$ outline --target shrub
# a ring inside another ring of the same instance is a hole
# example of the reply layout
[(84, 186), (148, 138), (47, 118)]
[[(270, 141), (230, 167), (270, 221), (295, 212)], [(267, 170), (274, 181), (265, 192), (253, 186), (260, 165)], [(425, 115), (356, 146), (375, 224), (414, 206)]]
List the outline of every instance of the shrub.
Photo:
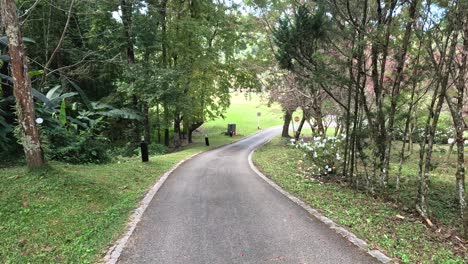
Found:
[(102, 163), (110, 161), (110, 158), (108, 149), (109, 141), (104, 136), (95, 135), (90, 131), (80, 131), (79, 133), (61, 126), (57, 126), (53, 127), (49, 127), (43, 130), (42, 133), (44, 140), (44, 150), (47, 157), (49, 159), (71, 163)]
[[(445, 113), (441, 113), (438, 122), (435, 133), (434, 140), (435, 144), (447, 144), (449, 139), (455, 137), (455, 132), (453, 126), (452, 119), (450, 115)], [(414, 142), (421, 143), (424, 138), (425, 128), (426, 123), (422, 122), (428, 117), (424, 116), (420, 118), (418, 123), (412, 134), (410, 135), (414, 141)], [(396, 140), (403, 140), (404, 134), (404, 127), (396, 127), (395, 131), (394, 136)]]
[(151, 143), (149, 146), (149, 154), (152, 155), (160, 155), (168, 153), (168, 149), (165, 145), (156, 143)]
[(311, 142), (305, 142), (301, 141), (294, 145), (297, 149), (298, 148), (302, 149), (305, 153), (304, 155), (310, 158), (312, 162), (312, 166), (310, 169), (310, 173), (317, 175), (326, 175), (335, 174), (339, 166), (341, 166), (342, 161), (343, 153), (344, 136), (341, 135), (337, 137), (316, 137), (312, 138)]

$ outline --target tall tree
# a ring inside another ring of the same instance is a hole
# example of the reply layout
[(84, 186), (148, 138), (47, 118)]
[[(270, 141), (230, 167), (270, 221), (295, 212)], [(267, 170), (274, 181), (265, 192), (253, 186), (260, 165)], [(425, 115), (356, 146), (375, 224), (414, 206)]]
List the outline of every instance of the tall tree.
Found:
[(26, 56), (24, 43), (20, 28), (16, 5), (14, 0), (1, 0), (1, 11), (2, 19), (9, 42), (9, 52), (11, 59), (11, 63), (14, 89), (14, 93), (16, 100), (16, 109), (23, 147), (29, 169), (43, 166), (45, 162), (39, 134), (36, 124), (35, 111), (34, 103), (31, 92), (32, 88), (28, 68), (28, 61)]

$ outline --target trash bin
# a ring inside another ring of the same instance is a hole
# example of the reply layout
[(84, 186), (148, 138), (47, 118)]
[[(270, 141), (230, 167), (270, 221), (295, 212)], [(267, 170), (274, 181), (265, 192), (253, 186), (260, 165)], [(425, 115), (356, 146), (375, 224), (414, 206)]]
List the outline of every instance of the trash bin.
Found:
[(236, 124), (228, 124), (227, 132), (226, 135), (236, 135)]

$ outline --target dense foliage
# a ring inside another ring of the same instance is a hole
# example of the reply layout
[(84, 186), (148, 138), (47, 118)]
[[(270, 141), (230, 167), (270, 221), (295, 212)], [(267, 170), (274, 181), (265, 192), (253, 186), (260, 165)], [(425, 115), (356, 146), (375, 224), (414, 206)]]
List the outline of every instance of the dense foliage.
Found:
[[(390, 188), (401, 189), (402, 166), (413, 152), (414, 144), (419, 144), (418, 181), (416, 210), (429, 226), (434, 226), (430, 218), (434, 215), (429, 205), (430, 176), (435, 164), (432, 155), (436, 144), (450, 144), (449, 155), (456, 146), (457, 157), (455, 178), (456, 188), (454, 195), (466, 235), (468, 231), (465, 191), (465, 151), (468, 110), (467, 90), (468, 26), (468, 6), (466, 1), (423, 1), (325, 0), (308, 2), (275, 1), (271, 3), (263, 1), (253, 1), (252, 5), (260, 12), (266, 25), (265, 34), (271, 34), (272, 49), (277, 63), (271, 67), (272, 77), (267, 81), (272, 100), (281, 103), (285, 111), (285, 120), (283, 136), (289, 136), (287, 130), (293, 110), (300, 107), (304, 115), (294, 136), (297, 141), (305, 122), (310, 123), (314, 134), (322, 138), (327, 131), (326, 120), (333, 120), (336, 134), (344, 134), (342, 160), (334, 159), (335, 175), (341, 177), (353, 187), (386, 197)], [(330, 163), (327, 151), (318, 155), (314, 142), (298, 144), (314, 159), (322, 173), (328, 172), (320, 162)], [(401, 141), (400, 149), (395, 149), (396, 141)]]
[[(255, 39), (248, 31), (252, 25), (250, 16), (241, 13), (239, 5), (210, 1), (136, 1), (132, 0), (110, 1), (81, 1), (69, 0), (53, 3), (45, 1), (26, 1), (17, 1), (18, 13), (27, 53), (37, 118), (44, 120), (39, 126), (42, 137), (41, 141), (47, 158), (75, 163), (90, 162), (105, 162), (111, 158), (109, 154), (133, 155), (142, 137), (147, 141), (167, 145), (155, 147), (158, 152), (165, 152), (168, 147), (178, 147), (192, 141), (192, 133), (206, 121), (220, 116), (230, 104), (230, 89), (257, 89), (259, 85), (254, 67), (259, 60), (248, 44)], [(2, 94), (0, 98), (0, 149), (3, 155), (19, 150), (14, 130), (17, 125), (13, 92), (13, 81), (7, 36), (4, 31), (0, 35)]]

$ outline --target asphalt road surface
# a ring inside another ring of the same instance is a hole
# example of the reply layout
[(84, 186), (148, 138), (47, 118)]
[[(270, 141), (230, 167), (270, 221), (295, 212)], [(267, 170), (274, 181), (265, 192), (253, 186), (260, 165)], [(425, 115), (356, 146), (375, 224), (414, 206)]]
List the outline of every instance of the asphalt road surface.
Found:
[(378, 263), (375, 259), (346, 240), (310, 215), (303, 209), (278, 192), (252, 171), (248, 162), (248, 155), (256, 147), (278, 133), (278, 128), (267, 130), (231, 145), (206, 152), (184, 163), (174, 171), (154, 197), (119, 258), (119, 263), (186, 263), (190, 264), (267, 263)]

